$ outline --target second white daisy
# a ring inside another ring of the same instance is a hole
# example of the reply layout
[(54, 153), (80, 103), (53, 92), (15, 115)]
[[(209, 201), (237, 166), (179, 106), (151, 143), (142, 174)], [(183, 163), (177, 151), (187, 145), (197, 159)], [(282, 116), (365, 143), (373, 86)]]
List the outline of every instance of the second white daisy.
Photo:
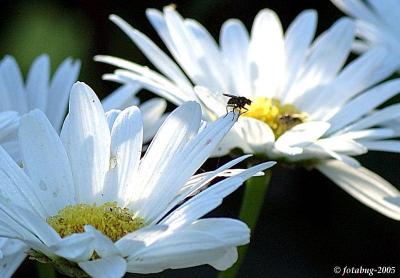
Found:
[(373, 49), (344, 67), (350, 52), (355, 33), (355, 23), (347, 18), (338, 20), (333, 26), (313, 41), (317, 18), (315, 11), (303, 11), (293, 22), (284, 35), (278, 16), (272, 10), (263, 10), (256, 16), (250, 35), (240, 20), (230, 19), (221, 27), (220, 48), (204, 27), (194, 20), (182, 18), (171, 5), (164, 9), (164, 13), (151, 9), (147, 11), (148, 18), (177, 62), (180, 68), (147, 37), (116, 16), (110, 17), (135, 43), (164, 76), (143, 66), (113, 57), (97, 56), (97, 60), (116, 65), (122, 68), (104, 77), (125, 84), (139, 84), (176, 104), (195, 99), (203, 104), (204, 119), (211, 120), (225, 114), (227, 99), (222, 93), (228, 93), (246, 97), (252, 102), (231, 132), (219, 146), (216, 155), (226, 154), (232, 149), (238, 147), (248, 153), (255, 153), (285, 162), (316, 167), (358, 200), (391, 218), (400, 219), (400, 210), (385, 201), (384, 197), (400, 194), (398, 190), (360, 166), (353, 156), (365, 153), (369, 150), (400, 152), (399, 141), (391, 140), (396, 134), (391, 128), (383, 127), (385, 123), (400, 116), (400, 110), (394, 105), (378, 111), (374, 109), (400, 92), (400, 80), (396, 79), (377, 85), (394, 71), (395, 67), (387, 58), (388, 54), (382, 49)]

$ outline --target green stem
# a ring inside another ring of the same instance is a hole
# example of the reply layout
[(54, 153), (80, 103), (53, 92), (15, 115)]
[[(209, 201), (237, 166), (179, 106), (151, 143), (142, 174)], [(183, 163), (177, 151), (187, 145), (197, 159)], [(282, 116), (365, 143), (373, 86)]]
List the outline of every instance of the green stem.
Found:
[[(239, 216), (239, 219), (243, 221), (248, 225), (252, 232), (254, 232), (255, 227), (259, 218), (265, 197), (271, 177), (271, 172), (269, 169), (264, 176), (253, 177), (246, 182), (245, 189), (244, 197), (243, 198)], [(236, 277), (239, 270), (245, 258), (248, 249), (248, 245), (245, 245), (238, 248), (239, 257), (236, 263), (232, 267), (225, 271), (219, 273), (218, 278), (232, 278)]]
[(55, 271), (51, 264), (43, 263), (37, 263), (37, 269), (38, 277), (41, 278), (56, 278), (57, 276)]

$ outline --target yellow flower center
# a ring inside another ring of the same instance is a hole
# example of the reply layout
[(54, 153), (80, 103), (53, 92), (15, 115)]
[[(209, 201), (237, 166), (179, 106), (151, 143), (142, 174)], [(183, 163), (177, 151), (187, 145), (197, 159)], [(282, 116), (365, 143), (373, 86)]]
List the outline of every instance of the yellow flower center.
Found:
[(116, 241), (125, 235), (139, 229), (144, 226), (144, 220), (141, 218), (134, 215), (129, 209), (118, 207), (116, 202), (107, 202), (100, 206), (84, 204), (79, 204), (65, 207), (65, 208), (59, 211), (57, 215), (47, 218), (47, 223), (55, 229), (62, 238), (72, 234), (84, 232), (84, 226), (89, 224), (114, 241)]
[(281, 104), (280, 100), (274, 98), (258, 97), (253, 99), (251, 105), (247, 106), (248, 111), (242, 116), (251, 117), (260, 120), (267, 124), (271, 128), (274, 133), (276, 138), (280, 136), (285, 132), (293, 127), (306, 121), (308, 116), (307, 113), (302, 112), (295, 107), (294, 105), (290, 104)]

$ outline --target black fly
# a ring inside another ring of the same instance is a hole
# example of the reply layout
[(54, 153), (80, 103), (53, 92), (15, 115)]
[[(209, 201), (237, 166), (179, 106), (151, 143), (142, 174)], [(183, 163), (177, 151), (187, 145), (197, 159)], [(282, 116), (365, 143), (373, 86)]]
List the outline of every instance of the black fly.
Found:
[(289, 114), (285, 114), (280, 116), (279, 115), (278, 121), (282, 124), (290, 126), (294, 126), (302, 123), (303, 121), (304, 116), (300, 114), (295, 114), (291, 115)]
[[(252, 101), (251, 100), (241, 96), (237, 96), (229, 94), (222, 94), (225, 96), (230, 97), (230, 98), (227, 103), (226, 109), (226, 113), (227, 113), (225, 116), (229, 113), (228, 108), (232, 108), (231, 112), (232, 111), (238, 110), (239, 112), (239, 116), (247, 112), (249, 110), (244, 106), (248, 105), (251, 105)], [(242, 112), (242, 109), (246, 111)]]

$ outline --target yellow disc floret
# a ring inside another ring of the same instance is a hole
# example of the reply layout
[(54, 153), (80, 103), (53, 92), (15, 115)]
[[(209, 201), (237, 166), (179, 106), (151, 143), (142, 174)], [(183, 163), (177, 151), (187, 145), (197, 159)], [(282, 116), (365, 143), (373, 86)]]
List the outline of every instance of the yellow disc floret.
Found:
[(295, 106), (290, 104), (286, 104), (282, 105), (280, 100), (274, 98), (258, 97), (253, 99), (251, 105), (247, 106), (248, 112), (244, 113), (243, 116), (255, 118), (264, 122), (272, 129), (277, 139), (280, 136), (285, 132), (295, 126), (306, 121), (307, 119), (307, 114), (298, 110)]
[(94, 227), (112, 240), (115, 241), (127, 234), (136, 230), (144, 226), (144, 220), (141, 218), (134, 215), (129, 209), (118, 207), (116, 202), (107, 202), (100, 206), (84, 204), (79, 204), (65, 207), (65, 208), (59, 211), (57, 215), (47, 218), (47, 223), (55, 229), (61, 237), (64, 237), (76, 233), (80, 233), (84, 231), (84, 225), (90, 225)]

